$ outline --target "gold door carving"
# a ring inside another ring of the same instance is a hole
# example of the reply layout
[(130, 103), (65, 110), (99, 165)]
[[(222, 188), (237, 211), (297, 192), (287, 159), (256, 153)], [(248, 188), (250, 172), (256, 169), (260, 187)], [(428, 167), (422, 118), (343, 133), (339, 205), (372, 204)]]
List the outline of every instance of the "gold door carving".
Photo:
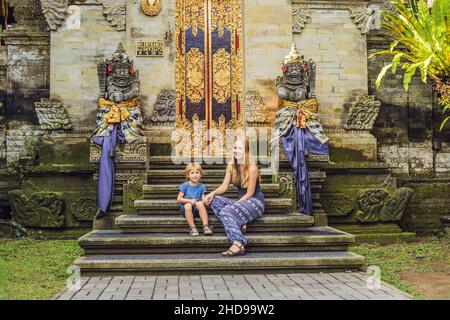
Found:
[(176, 0), (176, 7), (176, 114), (177, 128), (189, 133), (187, 140), (183, 144), (197, 156), (201, 155), (216, 156), (223, 155), (226, 149), (230, 149), (230, 141), (236, 130), (243, 129), (243, 116), (244, 112), (242, 100), (243, 82), (243, 64), (241, 12), (241, 0)]

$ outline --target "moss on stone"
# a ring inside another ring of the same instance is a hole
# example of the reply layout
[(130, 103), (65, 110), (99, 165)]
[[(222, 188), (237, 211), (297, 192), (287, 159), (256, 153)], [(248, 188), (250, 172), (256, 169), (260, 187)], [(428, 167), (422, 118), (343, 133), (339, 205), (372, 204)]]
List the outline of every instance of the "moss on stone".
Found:
[(156, 144), (156, 143), (150, 145), (150, 150), (151, 156), (171, 156), (172, 151), (172, 147), (171, 144)]
[(415, 241), (416, 237), (416, 233), (406, 232), (398, 232), (400, 233), (377, 234), (355, 234), (355, 245), (366, 243), (391, 244), (401, 242), (411, 242)]
[(90, 145), (89, 141), (82, 139), (70, 139), (70, 142), (66, 139), (59, 139), (57, 140), (45, 140), (40, 147), (39, 152), (39, 159), (40, 163), (44, 165), (59, 164), (89, 164)]
[(97, 169), (96, 165), (90, 164), (81, 165), (73, 164), (50, 164), (52, 165), (32, 166), (27, 166), (23, 168), (25, 174), (30, 173), (38, 173), (45, 174), (50, 173), (57, 174), (80, 173), (94, 173)]
[(363, 155), (362, 151), (359, 150), (355, 150), (347, 148), (340, 148), (330, 145), (330, 160), (334, 162), (341, 162), (339, 163), (351, 162), (358, 161), (356, 162), (362, 161), (360, 162), (368, 161), (369, 159)]

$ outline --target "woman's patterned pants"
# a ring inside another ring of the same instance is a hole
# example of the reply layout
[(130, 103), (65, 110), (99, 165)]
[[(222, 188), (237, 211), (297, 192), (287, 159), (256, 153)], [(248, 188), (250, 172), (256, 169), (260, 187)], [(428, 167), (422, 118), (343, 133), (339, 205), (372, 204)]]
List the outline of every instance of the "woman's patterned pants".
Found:
[(239, 202), (235, 200), (232, 200), (222, 196), (214, 196), (210, 205), (214, 213), (224, 226), (225, 232), (230, 242), (238, 241), (246, 246), (247, 240), (244, 236), (241, 230), (242, 226), (251, 222), (263, 215), (265, 207), (264, 202), (258, 199), (254, 198)]

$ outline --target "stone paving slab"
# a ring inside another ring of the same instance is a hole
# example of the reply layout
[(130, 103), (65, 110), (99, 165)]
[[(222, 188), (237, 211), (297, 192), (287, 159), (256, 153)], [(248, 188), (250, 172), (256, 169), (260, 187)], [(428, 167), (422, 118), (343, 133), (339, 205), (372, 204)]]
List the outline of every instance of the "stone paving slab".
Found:
[(82, 277), (81, 282), (81, 288), (77, 290), (66, 289), (54, 299), (61, 300), (210, 300), (331, 300), (406, 300), (413, 299), (410, 295), (382, 282), (379, 288), (370, 288), (367, 284), (368, 275), (361, 273), (309, 273), (307, 274), (265, 274), (231, 275), (179, 276), (131, 276), (99, 277)]

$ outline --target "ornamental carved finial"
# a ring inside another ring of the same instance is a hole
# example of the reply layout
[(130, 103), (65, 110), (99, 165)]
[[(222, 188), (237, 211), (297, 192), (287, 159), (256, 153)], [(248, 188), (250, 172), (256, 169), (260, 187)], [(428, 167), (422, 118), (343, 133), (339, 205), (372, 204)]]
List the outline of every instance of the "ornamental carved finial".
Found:
[(310, 13), (309, 11), (304, 9), (297, 6), (292, 7), (292, 13), (293, 23), (292, 32), (298, 34), (300, 34), (303, 28), (304, 28), (310, 17)]

